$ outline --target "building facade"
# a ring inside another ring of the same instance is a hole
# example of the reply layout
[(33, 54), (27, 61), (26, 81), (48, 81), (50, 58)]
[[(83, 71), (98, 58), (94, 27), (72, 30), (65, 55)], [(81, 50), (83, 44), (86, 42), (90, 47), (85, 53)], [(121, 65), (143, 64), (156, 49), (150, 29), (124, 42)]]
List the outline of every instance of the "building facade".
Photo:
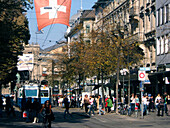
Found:
[(156, 93), (164, 94), (166, 93), (170, 94), (170, 86), (169, 88), (170, 82), (170, 44), (169, 40), (170, 26), (170, 20), (169, 16), (170, 10), (170, 0), (156, 0), (156, 21), (156, 37), (155, 35), (156, 43), (156, 63), (157, 71), (154, 73), (150, 74), (150, 78), (155, 85)]

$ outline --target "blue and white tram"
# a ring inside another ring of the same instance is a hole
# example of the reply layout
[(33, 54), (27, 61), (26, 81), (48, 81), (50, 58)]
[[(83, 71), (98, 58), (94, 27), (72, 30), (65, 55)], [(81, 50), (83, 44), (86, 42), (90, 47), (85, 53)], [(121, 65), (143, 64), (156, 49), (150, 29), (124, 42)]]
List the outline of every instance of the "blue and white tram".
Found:
[(51, 88), (44, 85), (41, 85), (41, 87), (38, 86), (38, 84), (25, 84), (24, 86), (18, 89), (17, 98), (17, 104), (21, 109), (21, 102), (23, 98), (23, 97), (25, 93), (25, 96), (26, 100), (31, 97), (32, 99), (32, 103), (35, 97), (36, 98), (37, 98), (39, 102), (40, 100), (43, 105), (46, 100), (50, 100), (51, 103)]

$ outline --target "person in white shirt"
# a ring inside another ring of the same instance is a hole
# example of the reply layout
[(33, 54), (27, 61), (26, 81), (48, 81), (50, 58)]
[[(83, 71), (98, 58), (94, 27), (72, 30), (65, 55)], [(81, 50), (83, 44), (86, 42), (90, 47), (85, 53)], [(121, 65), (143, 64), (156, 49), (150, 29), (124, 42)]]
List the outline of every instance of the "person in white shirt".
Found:
[(161, 98), (159, 93), (155, 99), (155, 105), (157, 110), (158, 110), (158, 106), (160, 102)]
[(131, 106), (131, 110), (134, 111), (135, 111), (135, 99), (134, 94), (132, 94), (130, 106)]
[(147, 99), (145, 95), (142, 97), (142, 101), (144, 106), (142, 107), (144, 107), (143, 114), (144, 115), (148, 114), (147, 113)]
[(94, 99), (91, 95), (89, 101), (90, 102), (89, 109), (89, 113), (88, 113), (91, 117), (91, 111), (93, 113), (92, 116), (95, 114), (94, 111), (94, 105), (93, 101), (94, 103)]

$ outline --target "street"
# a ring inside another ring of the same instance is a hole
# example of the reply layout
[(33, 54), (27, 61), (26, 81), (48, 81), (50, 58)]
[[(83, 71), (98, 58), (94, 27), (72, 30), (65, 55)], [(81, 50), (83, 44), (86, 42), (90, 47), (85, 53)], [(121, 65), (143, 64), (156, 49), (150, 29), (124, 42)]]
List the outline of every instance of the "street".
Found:
[[(52, 123), (52, 128), (114, 128), (112, 127), (119, 128), (143, 128), (141, 127), (150, 128), (169, 128), (170, 124), (170, 117), (165, 116), (163, 117), (157, 117), (155, 113), (151, 113), (148, 115), (143, 118), (145, 119), (140, 119), (140, 117), (137, 118), (133, 116), (131, 117), (124, 115), (118, 115), (114, 113), (111, 113), (104, 115), (99, 116), (97, 113), (96, 115), (89, 118), (89, 117), (85, 115), (84, 110), (80, 110), (79, 108), (70, 108), (70, 112), (72, 113), (72, 117), (68, 115), (67, 115), (65, 120), (63, 116), (64, 108), (57, 107), (53, 107), (53, 111), (55, 115), (56, 118), (55, 119)], [(20, 116), (19, 112), (16, 108), (16, 112), (17, 116), (15, 117), (12, 116), (8, 117), (4, 114), (4, 118), (0, 118), (0, 128), (24, 128), (22, 127), (29, 128), (38, 128), (42, 127), (42, 126), (41, 122), (35, 124), (31, 123), (26, 123)]]

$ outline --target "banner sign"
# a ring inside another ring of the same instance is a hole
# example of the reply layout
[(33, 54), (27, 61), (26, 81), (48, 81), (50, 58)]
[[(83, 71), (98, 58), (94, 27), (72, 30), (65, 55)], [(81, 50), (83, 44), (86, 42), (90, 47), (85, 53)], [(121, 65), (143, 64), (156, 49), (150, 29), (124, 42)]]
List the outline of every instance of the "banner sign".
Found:
[(34, 60), (34, 55), (32, 54), (23, 54), (23, 56), (18, 56), (19, 58), (17, 65), (18, 71), (26, 71), (24, 70), (32, 71), (33, 69), (34, 64), (33, 66)]

